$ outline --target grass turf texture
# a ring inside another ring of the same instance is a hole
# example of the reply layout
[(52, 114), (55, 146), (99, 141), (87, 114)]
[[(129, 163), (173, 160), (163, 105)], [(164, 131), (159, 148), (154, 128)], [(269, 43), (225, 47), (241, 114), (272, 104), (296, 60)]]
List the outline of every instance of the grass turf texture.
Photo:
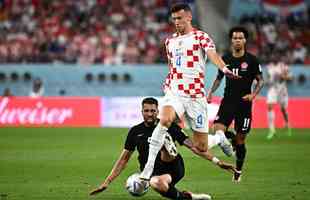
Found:
[[(138, 169), (138, 164), (135, 153), (125, 171), (110, 186), (106, 191), (94, 197), (89, 197), (88, 192), (102, 182), (109, 173), (115, 161), (118, 157), (123, 147), (123, 143), (128, 129), (52, 128), (0, 128), (0, 200), (44, 200), (49, 199), (56, 200), (105, 199), (110, 200), (137, 199), (128, 195), (124, 187), (124, 183), (127, 177)], [(210, 193), (214, 199), (230, 200), (234, 199), (243, 200), (269, 200), (273, 199), (290, 200), (305, 200), (310, 198), (310, 161), (309, 157), (310, 137), (309, 130), (305, 129), (293, 130), (293, 136), (289, 138), (284, 130), (278, 131), (278, 135), (270, 142), (265, 139), (267, 131), (263, 129), (257, 129), (252, 131), (247, 140), (247, 159), (241, 184), (232, 184), (230, 174), (218, 168), (211, 163), (195, 156), (185, 148), (181, 148), (186, 167), (186, 174), (184, 178), (177, 186), (181, 190), (190, 190), (194, 192), (203, 192)], [(149, 191), (146, 195), (138, 199), (153, 200), (163, 198), (153, 191)], [(224, 156), (217, 147), (212, 151), (221, 158), (232, 161)]]

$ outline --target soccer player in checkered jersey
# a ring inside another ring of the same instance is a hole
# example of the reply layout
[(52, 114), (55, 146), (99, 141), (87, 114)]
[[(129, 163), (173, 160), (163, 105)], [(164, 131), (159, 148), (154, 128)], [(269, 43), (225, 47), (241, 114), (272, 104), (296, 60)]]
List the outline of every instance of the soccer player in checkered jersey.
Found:
[[(174, 121), (184, 117), (189, 123), (193, 132), (193, 139), (196, 150), (207, 153), (212, 157), (212, 155), (208, 150), (208, 133), (207, 104), (205, 96), (204, 83), (205, 74), (204, 69), (206, 64), (205, 61), (206, 56), (210, 60), (226, 75), (231, 78), (240, 78), (229, 70), (223, 60), (216, 52), (214, 43), (207, 33), (196, 29), (192, 27), (192, 15), (190, 7), (186, 4), (177, 4), (171, 7), (172, 20), (176, 29), (176, 33), (171, 37), (166, 39), (165, 45), (168, 59), (169, 73), (166, 79), (164, 87), (165, 95), (162, 102), (159, 116), (160, 122), (154, 130), (150, 142), (150, 146), (148, 160), (141, 174), (140, 178), (144, 180), (149, 180), (153, 170), (156, 156), (163, 145), (164, 135), (167, 130)], [(223, 148), (230, 149), (231, 146), (224, 134), (218, 136)], [(211, 160), (215, 163), (219, 161), (215, 158)]]
[(274, 104), (279, 103), (285, 122), (285, 125), (288, 129), (288, 135), (291, 136), (291, 129), (289, 123), (289, 119), (287, 110), (288, 102), (288, 93), (286, 84), (286, 80), (287, 81), (291, 79), (289, 72), (288, 64), (287, 66), (284, 62), (278, 61), (274, 61), (276, 62), (272, 62), (267, 66), (268, 78), (268, 86), (269, 86), (267, 94), (267, 100), (268, 110), (267, 114), (268, 120), (269, 132), (267, 136), (267, 139), (272, 139), (276, 132), (275, 130), (274, 121), (275, 116), (274, 109)]
[[(237, 134), (231, 138), (235, 141), (236, 159), (236, 171), (233, 176), (233, 182), (240, 182), (242, 169), (246, 154), (246, 148), (245, 143), (247, 134), (250, 132), (252, 119), (252, 102), (259, 93), (264, 84), (261, 68), (258, 59), (253, 55), (246, 51), (246, 41), (248, 37), (248, 33), (246, 29), (242, 27), (234, 27), (230, 30), (229, 35), (231, 42), (231, 51), (223, 56), (223, 60), (227, 63), (230, 70), (237, 75), (241, 76), (239, 80), (226, 79), (224, 94), (224, 98), (222, 100), (216, 117), (214, 123), (214, 129), (216, 133), (224, 133), (233, 121), (234, 119), (234, 128)], [(219, 86), (224, 75), (220, 70), (215, 80), (207, 97), (208, 102), (211, 102), (212, 98), (212, 94)], [(252, 86), (255, 79), (257, 82), (252, 92)]]

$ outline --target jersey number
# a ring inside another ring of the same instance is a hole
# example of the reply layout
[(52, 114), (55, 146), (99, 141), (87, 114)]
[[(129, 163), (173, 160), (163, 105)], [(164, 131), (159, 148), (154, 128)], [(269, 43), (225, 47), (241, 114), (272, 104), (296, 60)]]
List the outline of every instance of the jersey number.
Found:
[(233, 68), (232, 71), (234, 75), (239, 76), (239, 69), (237, 68)]
[(244, 118), (243, 129), (247, 129), (249, 127), (250, 123), (250, 118)]
[(181, 56), (177, 56), (176, 61), (176, 66), (179, 67), (181, 66)]
[(196, 120), (196, 128), (202, 128), (203, 126), (203, 122), (204, 124), (203, 120), (203, 116), (201, 115), (199, 115)]

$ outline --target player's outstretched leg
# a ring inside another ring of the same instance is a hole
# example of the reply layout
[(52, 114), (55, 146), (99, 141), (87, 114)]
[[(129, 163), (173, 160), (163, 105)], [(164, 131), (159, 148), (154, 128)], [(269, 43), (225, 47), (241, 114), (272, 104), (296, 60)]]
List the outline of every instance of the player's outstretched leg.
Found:
[(216, 130), (215, 134), (219, 135), (221, 138), (221, 140), (219, 144), (220, 147), (226, 156), (230, 157), (230, 156), (234, 155), (233, 148), (231, 144), (226, 137), (224, 131), (222, 130)]
[(153, 172), (154, 168), (155, 161), (158, 153), (164, 144), (165, 135), (168, 129), (165, 127), (160, 124), (162, 123), (158, 123), (152, 134), (152, 136), (150, 141), (149, 148), (148, 160), (144, 168), (140, 175), (140, 178), (144, 180), (149, 180)]
[(194, 193), (186, 191), (184, 191), (182, 192), (184, 196), (186, 195), (190, 197), (190, 199), (195, 200), (209, 200), (213, 199), (211, 197), (211, 195), (202, 193)]
[(170, 133), (165, 133), (165, 135), (164, 146), (167, 151), (169, 155), (173, 156), (177, 156), (178, 153), (177, 148), (172, 138), (169, 134)]

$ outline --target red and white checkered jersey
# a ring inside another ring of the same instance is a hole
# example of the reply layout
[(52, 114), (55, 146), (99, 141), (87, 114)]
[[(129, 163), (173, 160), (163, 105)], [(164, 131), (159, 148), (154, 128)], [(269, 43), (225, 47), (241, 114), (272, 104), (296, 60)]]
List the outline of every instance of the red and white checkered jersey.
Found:
[(290, 72), (289, 71), (288, 65), (282, 62), (277, 62), (279, 63), (270, 63), (267, 67), (269, 78), (270, 87), (271, 86), (276, 86), (280, 84), (285, 84), (285, 81), (283, 81), (282, 76)]
[(166, 51), (168, 59), (169, 73), (166, 78), (164, 86), (165, 92), (168, 88), (174, 95), (193, 98), (205, 97), (204, 82), (205, 73), (206, 57), (206, 52), (210, 49), (215, 49), (215, 46), (212, 40), (207, 33), (195, 29), (187, 34), (183, 35), (179, 35), (175, 33), (171, 38), (167, 38), (165, 43)]

